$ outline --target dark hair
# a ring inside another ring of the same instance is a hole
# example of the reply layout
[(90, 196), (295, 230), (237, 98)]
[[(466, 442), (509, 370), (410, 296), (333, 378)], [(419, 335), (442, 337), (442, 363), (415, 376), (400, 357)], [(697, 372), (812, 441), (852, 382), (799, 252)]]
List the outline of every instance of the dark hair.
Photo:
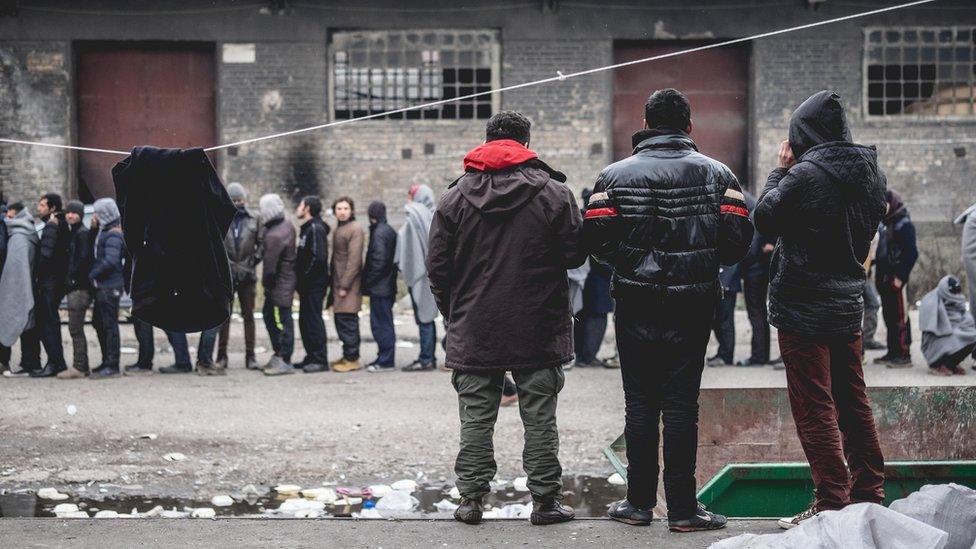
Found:
[(665, 127), (676, 130), (684, 130), (690, 125), (691, 115), (690, 105), (686, 97), (678, 90), (671, 88), (666, 88), (652, 93), (648, 98), (645, 104), (645, 121), (648, 128)]
[(503, 139), (509, 139), (517, 141), (520, 143), (528, 143), (530, 139), (530, 133), (531, 123), (528, 118), (516, 111), (502, 111), (492, 116), (488, 121), (486, 125), (486, 140), (491, 141)]
[(7, 207), (8, 211), (14, 211), (16, 214), (25, 209), (24, 203), (19, 201), (9, 204)]
[(56, 193), (47, 193), (40, 198), (46, 201), (49, 208), (55, 211), (61, 211), (63, 207), (62, 199), (60, 195)]
[(332, 205), (333, 212), (335, 208), (339, 203), (344, 202), (348, 203), (350, 207), (350, 210), (355, 211), (354, 203), (352, 199), (347, 196), (341, 196), (334, 201)]
[(309, 213), (314, 217), (320, 216), (322, 209), (322, 204), (320, 199), (316, 196), (312, 195), (309, 195), (302, 198), (301, 202), (309, 209)]

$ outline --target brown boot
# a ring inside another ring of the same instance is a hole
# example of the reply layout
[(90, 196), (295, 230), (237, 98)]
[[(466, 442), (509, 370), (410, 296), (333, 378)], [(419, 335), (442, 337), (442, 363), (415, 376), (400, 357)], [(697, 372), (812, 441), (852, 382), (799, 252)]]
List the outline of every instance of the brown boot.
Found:
[(70, 367), (65, 370), (57, 374), (57, 379), (80, 379), (88, 377), (88, 372), (77, 369), (73, 367)]
[(349, 372), (361, 369), (362, 367), (358, 360), (352, 360), (343, 359), (332, 365), (332, 370), (336, 372), (343, 373)]

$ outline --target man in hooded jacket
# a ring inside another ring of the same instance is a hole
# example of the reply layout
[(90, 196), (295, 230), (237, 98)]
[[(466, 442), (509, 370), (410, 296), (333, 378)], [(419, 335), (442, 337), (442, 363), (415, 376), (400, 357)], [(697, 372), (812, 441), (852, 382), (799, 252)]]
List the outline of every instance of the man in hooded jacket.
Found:
[(9, 349), (20, 337), (21, 341), (21, 373), (28, 373), (40, 369), (40, 358), (36, 346), (29, 345), (30, 334), (35, 331), (35, 322), (34, 313), (35, 305), (33, 288), (34, 278), (34, 268), (40, 242), (34, 227), (33, 219), (29, 211), (22, 207), (14, 214), (3, 220), (8, 237), (6, 250), (7, 254), (0, 277), (0, 303), (4, 303), (4, 313), (0, 318), (0, 345)]
[(513, 372), (525, 433), (523, 463), (534, 503), (530, 521), (540, 526), (574, 519), (574, 510), (560, 503), (562, 470), (558, 460), (557, 399), (564, 382), (562, 366), (573, 360), (572, 321), (566, 270), (580, 266), (586, 259), (577, 242), (582, 221), (573, 192), (564, 184), (566, 176), (550, 168), (528, 147), (531, 123), (520, 113), (508, 111), (495, 114), (486, 124), (486, 143), (469, 152), (464, 159), (465, 174), (452, 184), (439, 202), (430, 230), (427, 271), (438, 308), (447, 320), (446, 365), (453, 370), (452, 383), (458, 394), (461, 431), (455, 470), (462, 499), (454, 517), (470, 525), (482, 520), (482, 502), (496, 473), (492, 435), (503, 391), (505, 371)]
[(295, 262), (296, 256), (296, 236), (294, 226), (285, 217), (284, 204), (278, 194), (266, 194), (259, 199), (259, 206), (265, 229), (264, 242), (262, 285), (264, 290), (265, 300), (263, 308), (264, 322), (269, 334), (274, 354), (262, 371), (268, 376), (285, 375), (294, 373), (294, 368), (291, 363), (291, 356), (294, 349), (294, 328), (292, 316), (292, 307), (296, 284)]
[(375, 373), (393, 371), (395, 367), (395, 348), (396, 338), (392, 311), (397, 291), (397, 269), (395, 260), (397, 233), (387, 222), (386, 206), (382, 202), (374, 201), (368, 206), (369, 230), (370, 234), (363, 271), (363, 280), (362, 285), (363, 295), (370, 296), (370, 319), (371, 331), (378, 347), (377, 358), (366, 366), (367, 371)]
[(875, 261), (875, 284), (881, 300), (882, 316), (886, 326), (887, 336), (887, 354), (875, 359), (875, 363), (884, 364), (890, 368), (911, 367), (911, 326), (907, 308), (906, 290), (910, 275), (918, 256), (915, 228), (900, 193), (888, 188), (885, 195), (887, 210), (879, 231), (879, 238)]
[(789, 139), (780, 145), (779, 166), (770, 173), (754, 214), (756, 228), (765, 236), (778, 238), (770, 266), (769, 322), (779, 329), (779, 344), (786, 371), (790, 404), (800, 443), (810, 464), (815, 490), (815, 501), (809, 509), (779, 523), (788, 529), (824, 510), (834, 510), (859, 502), (881, 503), (884, 496), (883, 458), (873, 417), (867, 395), (861, 366), (864, 266), (875, 231), (885, 211), (885, 177), (878, 165), (875, 148), (854, 144), (839, 95), (827, 90), (813, 95), (797, 108), (790, 120)]
[(425, 262), (427, 254), (429, 234), (435, 208), (432, 189), (425, 185), (415, 185), (410, 188), (408, 195), (411, 201), (406, 205), (406, 221), (399, 231), (397, 237), (395, 262), (403, 274), (412, 302), (415, 319), (419, 329), (420, 343), (420, 354), (414, 362), (402, 369), (405, 371), (421, 371), (432, 370), (436, 368), (435, 354), (437, 339), (435, 320), (437, 315), (437, 307), (431, 290)]
[(585, 215), (583, 238), (594, 259), (613, 268), (612, 291), (616, 301), (615, 329), (625, 396), (625, 434), (629, 466), (627, 499), (614, 503), (608, 513), (612, 519), (632, 525), (649, 525), (657, 494), (660, 433), (663, 422), (664, 480), (670, 530), (684, 532), (723, 528), (727, 519), (697, 505), (695, 474), (698, 444), (698, 400), (711, 322), (722, 291), (719, 281), (720, 265), (733, 265), (745, 255), (754, 232), (736, 176), (723, 164), (700, 153), (691, 136), (693, 129), (691, 106), (684, 94), (671, 88), (654, 91), (644, 105), (644, 128), (633, 135), (634, 155), (606, 167), (598, 178)]
[(98, 224), (99, 230), (95, 242), (93, 265), (89, 273), (89, 279), (95, 289), (95, 307), (93, 313), (93, 325), (97, 333), (102, 353), (102, 360), (100, 366), (90, 372), (89, 379), (105, 379), (119, 376), (120, 340), (118, 316), (120, 300), (124, 289), (124, 260), (126, 256), (125, 242), (121, 226), (121, 214), (114, 199), (106, 197), (97, 200), (94, 204), (94, 218)]

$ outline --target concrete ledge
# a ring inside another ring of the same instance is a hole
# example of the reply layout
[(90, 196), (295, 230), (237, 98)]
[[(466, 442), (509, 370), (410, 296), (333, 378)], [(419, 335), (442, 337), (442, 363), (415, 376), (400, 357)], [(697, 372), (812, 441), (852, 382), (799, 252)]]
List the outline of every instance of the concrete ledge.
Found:
[(703, 548), (716, 541), (744, 533), (768, 533), (780, 531), (773, 520), (733, 520), (724, 530), (687, 534), (670, 534), (663, 521), (657, 521), (649, 527), (633, 527), (603, 519), (578, 520), (570, 523), (546, 527), (534, 527), (524, 520), (494, 520), (472, 527), (449, 520), (422, 520), (400, 521), (339, 519), (308, 520), (250, 519), (195, 520), (189, 519), (93, 519), (89, 520), (35, 519), (1, 519), (0, 536), (5, 547), (53, 547), (92, 548), (150, 546), (155, 548), (199, 546), (220, 547), (468, 547), (530, 546), (535, 547), (626, 547), (645, 546), (679, 548)]

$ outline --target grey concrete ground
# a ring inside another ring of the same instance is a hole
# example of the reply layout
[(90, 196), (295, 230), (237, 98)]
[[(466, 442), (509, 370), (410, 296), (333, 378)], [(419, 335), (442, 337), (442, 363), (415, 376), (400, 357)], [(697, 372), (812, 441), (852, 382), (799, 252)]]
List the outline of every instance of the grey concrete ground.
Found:
[(196, 546), (203, 547), (395, 547), (402, 548), (455, 547), (506, 547), (510, 546), (555, 547), (631, 547), (704, 548), (721, 539), (748, 532), (761, 534), (779, 531), (774, 521), (733, 521), (724, 530), (687, 534), (671, 534), (660, 521), (646, 528), (628, 526), (606, 520), (580, 520), (550, 527), (534, 527), (521, 520), (492, 521), (473, 527), (447, 521), (279, 520), (224, 519), (220, 520), (72, 520), (49, 519), (0, 519), (0, 536), (5, 546), (26, 548), (64, 546), (80, 549), (89, 548), (150, 546), (159, 548)]

